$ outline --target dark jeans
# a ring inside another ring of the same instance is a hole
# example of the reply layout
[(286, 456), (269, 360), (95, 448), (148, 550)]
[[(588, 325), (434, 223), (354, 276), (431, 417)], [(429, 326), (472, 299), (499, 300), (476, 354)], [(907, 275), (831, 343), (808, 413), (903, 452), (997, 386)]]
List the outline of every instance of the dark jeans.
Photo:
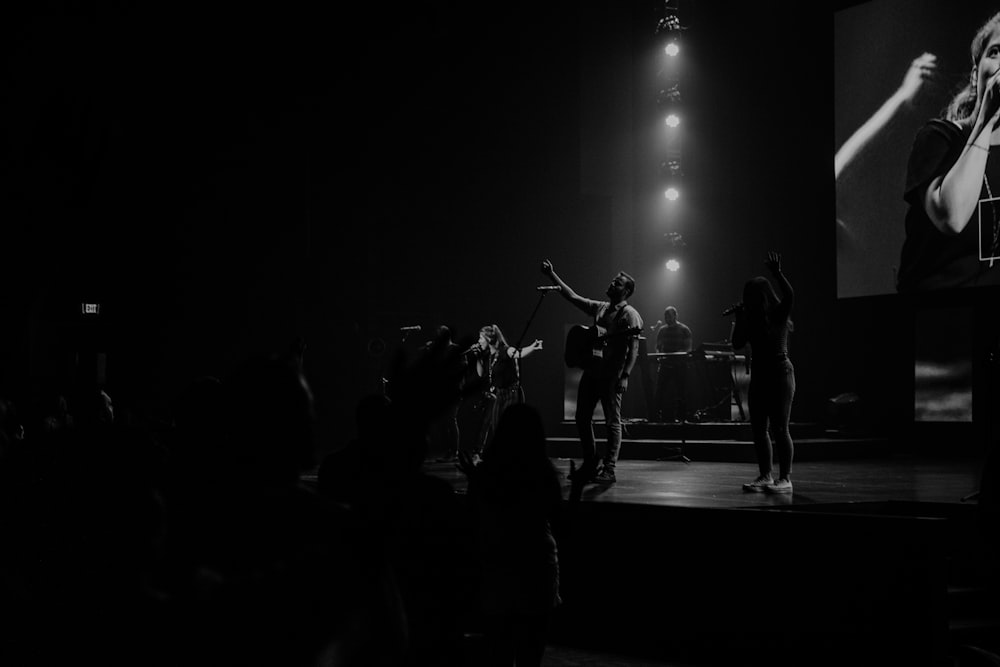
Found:
[(791, 474), (794, 447), (789, 431), (790, 413), (795, 390), (794, 367), (789, 359), (781, 359), (766, 364), (752, 365), (748, 393), (748, 404), (757, 460), (761, 475), (771, 474), (773, 456), (772, 439), (777, 450), (780, 477), (785, 478)]
[(621, 410), (623, 394), (616, 391), (617, 380), (592, 371), (584, 371), (578, 389), (575, 419), (583, 452), (584, 466), (594, 466), (597, 462), (596, 445), (592, 423), (594, 410), (600, 401), (604, 412), (607, 430), (607, 449), (604, 459), (604, 466), (611, 470), (615, 468), (621, 446), (622, 432)]

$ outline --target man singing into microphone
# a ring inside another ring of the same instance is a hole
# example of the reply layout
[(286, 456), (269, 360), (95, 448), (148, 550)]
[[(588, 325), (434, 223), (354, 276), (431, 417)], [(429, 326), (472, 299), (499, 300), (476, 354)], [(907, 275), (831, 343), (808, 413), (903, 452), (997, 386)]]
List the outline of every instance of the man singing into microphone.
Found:
[[(605, 332), (601, 355), (585, 368), (579, 384), (576, 408), (576, 422), (583, 452), (583, 464), (576, 474), (583, 476), (584, 481), (612, 483), (616, 481), (615, 470), (622, 439), (621, 409), (623, 396), (628, 386), (628, 379), (638, 355), (638, 333), (644, 325), (640, 314), (625, 300), (634, 293), (635, 285), (634, 278), (621, 271), (613, 278), (606, 291), (608, 301), (593, 300), (578, 295), (557, 275), (551, 262), (544, 259), (541, 269), (565, 299), (592, 318), (595, 326)], [(603, 407), (608, 434), (603, 466), (599, 471), (592, 420), (598, 401)]]

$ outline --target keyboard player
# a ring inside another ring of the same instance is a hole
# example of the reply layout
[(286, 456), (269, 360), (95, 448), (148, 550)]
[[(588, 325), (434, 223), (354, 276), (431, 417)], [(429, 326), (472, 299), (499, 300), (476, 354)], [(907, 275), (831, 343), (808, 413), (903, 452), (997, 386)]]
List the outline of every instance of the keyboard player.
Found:
[(692, 347), (692, 334), (690, 328), (678, 320), (677, 308), (668, 305), (663, 312), (663, 322), (656, 332), (657, 370), (656, 396), (654, 400), (661, 422), (683, 421), (686, 417), (685, 400), (687, 365)]

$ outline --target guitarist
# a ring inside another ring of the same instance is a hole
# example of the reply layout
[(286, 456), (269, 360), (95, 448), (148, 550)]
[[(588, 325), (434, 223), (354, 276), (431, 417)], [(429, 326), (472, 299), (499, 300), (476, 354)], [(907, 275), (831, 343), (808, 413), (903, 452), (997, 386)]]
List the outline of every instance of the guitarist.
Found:
[[(633, 294), (635, 287), (634, 279), (625, 272), (619, 272), (611, 281), (606, 291), (607, 301), (592, 300), (579, 295), (560, 278), (549, 260), (543, 260), (541, 269), (564, 298), (592, 318), (598, 331), (603, 333), (603, 343), (591, 362), (585, 368), (579, 384), (576, 408), (576, 422), (583, 452), (583, 464), (576, 474), (582, 476), (584, 481), (611, 483), (616, 482), (615, 469), (621, 445), (622, 433), (621, 409), (623, 396), (628, 386), (628, 380), (638, 355), (638, 334), (622, 335), (630, 330), (641, 331), (643, 324), (640, 314), (625, 300)], [(602, 404), (608, 432), (607, 447), (602, 467), (599, 471), (592, 420), (598, 402)]]

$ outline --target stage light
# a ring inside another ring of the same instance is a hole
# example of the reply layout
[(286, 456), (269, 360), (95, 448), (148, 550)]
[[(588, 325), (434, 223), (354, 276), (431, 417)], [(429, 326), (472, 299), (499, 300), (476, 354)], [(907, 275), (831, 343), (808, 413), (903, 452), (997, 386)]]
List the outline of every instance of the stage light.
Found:
[(678, 36), (680, 32), (684, 29), (677, 14), (677, 8), (667, 5), (664, 9), (665, 15), (658, 22), (656, 29), (656, 34), (667, 33), (674, 37)]
[(680, 267), (680, 263), (674, 259), (669, 259), (665, 265), (667, 269), (672, 272), (677, 272)]
[(681, 233), (675, 232), (668, 232), (664, 234), (664, 237), (673, 249), (686, 247), (686, 243)]
[(679, 114), (682, 110), (682, 99), (679, 84), (675, 83), (665, 88), (660, 90), (657, 95), (656, 101), (660, 110), (664, 115), (666, 125), (672, 128), (677, 127), (680, 122), (680, 116)]
[(682, 100), (679, 83), (674, 83), (665, 88), (660, 90), (657, 94), (656, 102), (659, 106), (666, 109), (679, 106)]
[(678, 10), (676, 4), (673, 0), (667, 0), (664, 4), (663, 10), (664, 16), (658, 21), (655, 34), (659, 35), (664, 32), (667, 37), (667, 42), (664, 49), (667, 56), (674, 57), (678, 55), (680, 50), (679, 44), (681, 32), (686, 28), (682, 25), (678, 16)]
[(664, 161), (660, 165), (660, 176), (666, 180), (677, 180), (684, 176), (680, 160), (676, 158)]
[(679, 196), (679, 191), (678, 187), (682, 180), (683, 176), (683, 172), (680, 160), (675, 157), (665, 161), (660, 164), (660, 175), (665, 191), (665, 198), (671, 201), (677, 200)]

